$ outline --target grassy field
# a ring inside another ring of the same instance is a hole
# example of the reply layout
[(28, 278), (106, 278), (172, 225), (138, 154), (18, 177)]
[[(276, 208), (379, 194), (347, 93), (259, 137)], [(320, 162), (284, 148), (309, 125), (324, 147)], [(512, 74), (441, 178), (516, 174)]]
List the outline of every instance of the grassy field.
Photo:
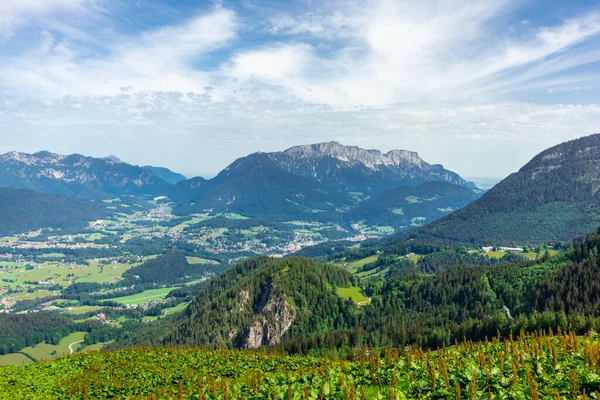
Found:
[(188, 303), (183, 302), (185, 303), (181, 303), (174, 307), (163, 309), (162, 312), (164, 314), (169, 315), (183, 311), (188, 304)]
[(122, 276), (124, 272), (139, 264), (114, 264), (100, 265), (96, 262), (90, 262), (90, 266), (83, 269), (89, 274), (75, 280), (77, 282), (92, 282), (105, 283), (114, 281), (117, 278)]
[[(87, 332), (75, 332), (61, 339), (58, 345), (54, 345), (42, 343), (22, 349), (21, 352), (26, 354), (38, 361), (43, 360), (48, 360), (69, 354), (69, 344), (83, 340)], [(72, 346), (75, 351), (82, 345), (81, 344), (77, 344)]]
[(524, 253), (523, 252), (523, 256), (529, 259), (534, 259), (538, 258), (538, 254), (540, 257), (542, 256), (537, 253), (532, 251)]
[(209, 264), (218, 265), (219, 263), (215, 261), (197, 257), (186, 257), (188, 263), (191, 264)]
[(490, 251), (483, 254), (490, 258), (494, 258), (498, 259), (504, 257), (505, 254), (507, 254), (503, 251), (500, 250), (496, 251)]
[(103, 235), (100, 233), (92, 233), (94, 234), (84, 235), (85, 240), (90, 241), (94, 241), (99, 240), (103, 238)]
[(367, 235), (371, 235), (382, 236), (386, 235), (391, 234), (394, 232), (394, 228), (391, 226), (381, 226), (377, 225), (379, 226), (368, 226), (361, 229), (360, 230), (361, 233)]
[[(528, 259), (532, 259), (541, 258), (545, 253), (545, 251), (540, 252), (530, 251), (531, 252), (518, 253), (516, 254), (520, 254), (524, 257)], [(508, 253), (501, 250), (496, 251), (491, 251), (487, 253), (481, 253), (488, 257), (495, 258), (499, 259)], [(550, 256), (554, 256), (560, 253), (560, 251), (552, 249), (548, 250)]]
[(163, 299), (168, 293), (174, 289), (173, 287), (165, 287), (167, 288), (152, 289), (133, 295), (108, 299), (105, 301), (112, 301), (120, 303), (126, 305), (140, 305), (145, 303), (146, 301), (153, 300)]
[(379, 257), (379, 255), (374, 255), (369, 257), (368, 257), (355, 261), (348, 263), (348, 271), (352, 273), (355, 273), (358, 269), (362, 267), (366, 264), (377, 261)]
[(91, 351), (97, 351), (101, 350), (104, 346), (104, 343), (95, 343), (97, 344), (90, 345), (83, 347), (77, 352), (82, 353), (83, 353)]
[(99, 310), (103, 308), (102, 306), (78, 306), (74, 307), (70, 307), (70, 308), (66, 310), (69, 314), (77, 315), (84, 314), (88, 312), (95, 311)]
[(238, 220), (246, 220), (251, 218), (244, 216), (240, 214), (234, 213), (226, 213), (222, 215), (227, 219)]
[(172, 232), (179, 233), (189, 226), (203, 221), (209, 219), (208, 216), (203, 216), (201, 217), (194, 217), (190, 220), (184, 222), (169, 229)]
[(408, 258), (416, 264), (419, 260), (420, 259), (424, 256), (419, 254), (415, 254)]
[(41, 290), (36, 292), (30, 293), (26, 293), (26, 292), (13, 295), (11, 297), (16, 300), (28, 300), (41, 298), (43, 297), (50, 296), (54, 293), (53, 292), (46, 290)]
[(337, 287), (337, 294), (342, 297), (347, 299), (349, 298), (356, 304), (365, 304), (369, 302), (368, 298), (364, 296), (360, 288), (358, 287), (351, 286), (347, 288)]
[(32, 360), (26, 356), (22, 354), (18, 353), (11, 353), (13, 354), (8, 354), (0, 356), (0, 366), (28, 364), (32, 362)]
[(0, 282), (0, 286), (16, 286), (23, 285), (31, 287), (36, 285), (25, 284), (25, 281), (36, 282), (45, 281), (52, 282), (65, 287), (75, 282), (95, 282), (102, 283), (113, 282), (116, 278), (121, 277), (124, 272), (137, 264), (115, 264), (101, 265), (96, 261), (92, 261), (87, 265), (72, 266), (55, 262), (46, 262), (33, 269), (27, 270), (23, 264), (11, 265), (11, 268), (4, 268), (5, 272), (1, 277), (16, 281), (12, 283), (6, 282)]
[(356, 275), (356, 276), (361, 278), (370, 277), (381, 275), (385, 276), (389, 271), (389, 267), (381, 271), (377, 272), (377, 269), (375, 269), (354, 274)]

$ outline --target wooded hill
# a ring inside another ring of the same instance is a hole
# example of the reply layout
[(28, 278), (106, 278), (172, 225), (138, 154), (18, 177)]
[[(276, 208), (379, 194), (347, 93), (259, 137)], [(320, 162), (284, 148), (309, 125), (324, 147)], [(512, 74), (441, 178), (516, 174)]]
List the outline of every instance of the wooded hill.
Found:
[(20, 232), (33, 231), (42, 228), (69, 229), (78, 229), (86, 227), (88, 222), (102, 218), (109, 213), (105, 205), (99, 202), (93, 202), (79, 198), (58, 196), (27, 190), (0, 188), (0, 237)]
[(477, 244), (513, 243), (518, 244), (537, 243), (556, 240), (568, 241), (579, 235), (586, 234), (594, 230), (600, 223), (600, 133), (560, 144), (544, 151), (535, 157), (525, 166), (496, 185), (477, 200), (460, 210), (433, 223), (398, 237), (399, 241), (410, 239)]
[[(365, 347), (398, 346), (414, 343), (427, 347), (437, 347), (450, 344), (465, 337), (475, 340), (500, 334), (506, 336), (513, 332), (573, 326), (577, 333), (583, 334), (592, 329), (600, 329), (600, 274), (598, 250), (600, 246), (600, 234), (593, 234), (574, 243), (567, 254), (551, 258), (547, 255), (536, 261), (498, 262), (494, 265), (458, 265), (448, 268), (442, 267), (432, 275), (409, 269), (377, 279), (365, 280), (361, 283), (364, 294), (372, 299), (371, 304), (359, 306), (336, 295), (336, 288), (357, 284), (357, 280), (342, 268), (301, 258), (277, 260), (259, 258), (239, 263), (207, 285), (180, 316), (164, 319), (154, 326), (129, 336), (121, 345), (138, 344), (190, 345), (215, 348), (271, 346), (291, 353)], [(510, 318), (504, 307), (510, 310)]]

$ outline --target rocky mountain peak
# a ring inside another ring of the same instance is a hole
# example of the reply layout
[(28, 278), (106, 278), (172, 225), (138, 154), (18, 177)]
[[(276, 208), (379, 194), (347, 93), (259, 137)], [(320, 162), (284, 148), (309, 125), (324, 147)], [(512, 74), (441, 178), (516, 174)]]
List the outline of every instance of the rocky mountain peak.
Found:
[(0, 156), (1, 161), (11, 162), (9, 161), (16, 162), (26, 163), (28, 164), (32, 162), (31, 157), (31, 156), (27, 154), (14, 151), (11, 151)]
[(114, 164), (122, 163), (122, 160), (117, 157), (113, 155), (109, 155), (111, 156), (104, 157), (103, 160), (108, 162)]
[(376, 169), (380, 166), (384, 165), (389, 166), (398, 166), (405, 162), (421, 167), (426, 164), (415, 152), (403, 150), (393, 150), (384, 154), (378, 150), (364, 149), (357, 146), (346, 146), (334, 141), (329, 142), (296, 146), (289, 149), (283, 152), (289, 156), (296, 158), (304, 158), (308, 159), (315, 158), (331, 157), (350, 164), (361, 164), (371, 169)]
[(79, 154), (63, 155), (57, 154), (47, 151), (42, 151), (32, 154), (12, 152), (0, 156), (0, 186), (35, 190), (52, 194), (67, 195), (83, 195), (91, 198), (111, 196), (125, 194), (161, 194), (167, 191), (170, 187), (168, 183), (154, 174), (150, 169), (131, 165), (123, 162), (113, 156), (102, 159), (84, 156)]
[(28, 165), (41, 164), (53, 164), (58, 162), (66, 158), (66, 156), (61, 155), (47, 151), (42, 151), (31, 154), (13, 151), (0, 156), (0, 160), (7, 162), (12, 162), (24, 164)]

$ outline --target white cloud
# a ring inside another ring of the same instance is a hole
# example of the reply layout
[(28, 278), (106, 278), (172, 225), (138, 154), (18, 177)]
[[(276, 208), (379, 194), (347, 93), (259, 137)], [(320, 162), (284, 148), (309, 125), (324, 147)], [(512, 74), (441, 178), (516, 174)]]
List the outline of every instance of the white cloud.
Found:
[[(409, 0), (374, 0), (353, 2), (353, 6), (293, 16), (279, 16), (272, 21), (270, 32), (278, 34), (309, 34), (320, 40), (338, 38), (333, 50), (320, 58), (313, 57), (310, 62), (320, 67), (321, 74), (296, 75), (290, 90), (305, 100), (343, 106), (370, 105), (383, 105), (400, 101), (432, 101), (474, 98), (483, 99), (503, 98), (507, 93), (518, 93), (526, 85), (541, 85), (539, 79), (555, 79), (552, 75), (578, 66), (600, 61), (600, 53), (593, 43), (578, 49), (574, 47), (597, 37), (600, 32), (600, 15), (594, 12), (568, 19), (555, 26), (537, 28), (528, 23), (518, 31), (508, 28), (504, 20), (517, 4), (510, 0), (490, 1), (451, 0), (425, 2)], [(311, 88), (309, 92), (297, 92), (299, 87)], [(585, 79), (598, 80), (597, 75), (587, 75)]]
[(386, 151), (396, 148), (415, 150), (427, 161), (442, 164), (464, 175), (503, 176), (518, 169), (539, 151), (566, 140), (600, 131), (600, 105), (538, 105), (510, 102), (497, 103), (465, 102), (448, 102), (424, 104), (401, 104), (346, 110), (280, 99), (244, 101), (235, 100), (215, 101), (206, 94), (156, 93), (124, 93), (108, 97), (69, 98), (50, 102), (0, 102), (0, 124), (9, 135), (3, 136), (0, 152), (16, 149), (30, 151), (45, 149), (66, 153), (77, 152), (98, 156), (116, 153), (121, 158), (139, 164), (162, 164), (190, 175), (216, 173), (236, 158), (252, 152), (281, 150), (296, 144), (333, 140)]
[(413, 0), (356, 0), (322, 3), (329, 6), (296, 16), (281, 14), (265, 18), (270, 25), (267, 30), (275, 41), (251, 49), (227, 47), (232, 54), (217, 70), (196, 67), (204, 55), (230, 45), (243, 28), (245, 36), (253, 34), (254, 26), (243, 26), (235, 13), (217, 5), (212, 12), (198, 16), (178, 25), (156, 29), (136, 36), (119, 36), (109, 32), (100, 56), (82, 56), (82, 51), (68, 39), (79, 31), (72, 29), (66, 40), (56, 38), (47, 32), (36, 48), (19, 54), (0, 66), (0, 89), (57, 96), (72, 95), (103, 95), (115, 93), (120, 87), (129, 86), (134, 91), (158, 90), (201, 93), (210, 86), (215, 96), (223, 98), (261, 91), (260, 96), (279, 96), (283, 91), (303, 101), (345, 107), (366, 105), (377, 106), (399, 102), (502, 98), (527, 86), (543, 86), (542, 80), (556, 73), (588, 63), (600, 61), (600, 53), (596, 47), (568, 50), (600, 34), (600, 14), (592, 12), (551, 27), (536, 27), (526, 23), (517, 34), (500, 29), (502, 19), (516, 4), (510, 0), (479, 1), (467, 0), (438, 0), (425, 2)]
[(296, 75), (304, 70), (313, 54), (311, 46), (303, 44), (298, 45), (282, 46), (255, 51), (241, 53), (234, 56), (231, 67), (227, 72), (229, 76), (238, 79), (259, 78), (264, 79), (268, 82), (280, 82)]
[(0, 38), (5, 38), (12, 35), (14, 29), (26, 24), (43, 15), (55, 13), (67, 10), (81, 10), (84, 4), (91, 2), (86, 0), (4, 0), (0, 2)]
[[(39, 150), (45, 148), (61, 152), (78, 152), (101, 156), (114, 153), (133, 162), (163, 164), (188, 174), (215, 172), (236, 158), (252, 151), (279, 150), (295, 144), (331, 140), (385, 150), (399, 147), (418, 151), (430, 162), (439, 162), (466, 175), (503, 175), (518, 168), (543, 147), (600, 130), (600, 108), (595, 105), (540, 105), (506, 100), (533, 90), (554, 98), (579, 92), (590, 93), (600, 85), (595, 71), (573, 73), (580, 67), (599, 62), (600, 14), (593, 12), (569, 18), (552, 26), (541, 26), (532, 20), (508, 26), (506, 17), (520, 4), (515, 0), (331, 0), (298, 15), (267, 11), (257, 12), (254, 20), (228, 9), (229, 2), (217, 2), (210, 10), (175, 24), (126, 35), (111, 27), (111, 12), (94, 13), (94, 29), (66, 20), (51, 18), (35, 20), (41, 32), (38, 42), (6, 56), (0, 66), (0, 124), (3, 128), (1, 150)], [(50, 8), (38, 0), (35, 13), (12, 7), (7, 33), (31, 20), (31, 15), (48, 15)], [(89, 16), (88, 1), (52, 0), (53, 5)]]
[(161, 28), (135, 37), (111, 37), (106, 49), (108, 56), (81, 59), (76, 47), (67, 41), (58, 41), (48, 33), (38, 47), (11, 59), (0, 67), (0, 87), (11, 88), (15, 91), (30, 95), (35, 94), (56, 97), (71, 95), (88, 95), (97, 96), (114, 94), (122, 87), (128, 86), (137, 91), (153, 90), (158, 91), (202, 92), (204, 87), (210, 83), (205, 73), (195, 70), (192, 66), (194, 59), (223, 46), (235, 38), (238, 25), (235, 14), (225, 9), (217, 8), (211, 12), (194, 17), (179, 26)]

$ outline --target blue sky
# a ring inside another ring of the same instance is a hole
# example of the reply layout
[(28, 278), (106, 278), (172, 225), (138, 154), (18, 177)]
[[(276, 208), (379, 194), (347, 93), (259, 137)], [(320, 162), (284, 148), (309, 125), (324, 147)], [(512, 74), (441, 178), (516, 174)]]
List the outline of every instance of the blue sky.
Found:
[(386, 151), (395, 148), (414, 150), (430, 163), (440, 163), (466, 176), (504, 176), (514, 171), (537, 153), (550, 145), (600, 131), (600, 9), (597, 1), (432, 0), (264, 1), (68, 0), (3, 0), (0, 4), (0, 152), (48, 150), (63, 153), (76, 152), (96, 156), (114, 154), (131, 163), (163, 165), (189, 175), (213, 175), (236, 158), (252, 152), (282, 150), (292, 145), (332, 140)]

